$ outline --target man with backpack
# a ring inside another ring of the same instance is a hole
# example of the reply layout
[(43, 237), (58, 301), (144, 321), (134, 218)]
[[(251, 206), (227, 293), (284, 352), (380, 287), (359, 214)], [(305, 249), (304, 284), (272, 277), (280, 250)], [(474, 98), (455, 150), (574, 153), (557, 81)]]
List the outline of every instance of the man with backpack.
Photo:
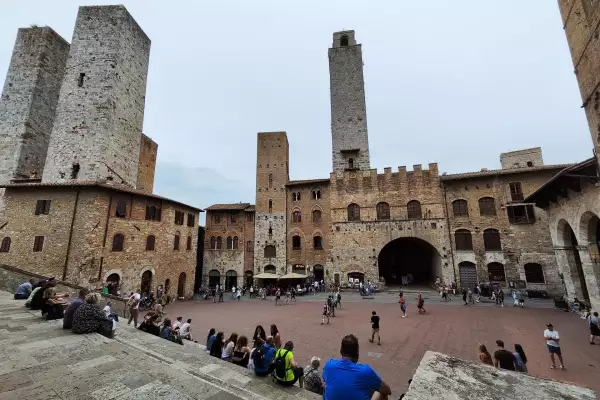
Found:
[(303, 378), (304, 372), (303, 368), (299, 367), (296, 362), (294, 357), (293, 350), (294, 346), (292, 341), (287, 341), (283, 348), (278, 349), (275, 355), (273, 375), (277, 383), (283, 386), (293, 386), (298, 381), (301, 388), (303, 387)]
[(268, 336), (265, 343), (261, 338), (256, 338), (257, 342), (256, 347), (252, 353), (252, 359), (254, 366), (255, 375), (263, 377), (267, 376), (273, 372), (274, 366), (272, 362), (274, 358), (276, 351), (274, 345), (274, 341), (272, 336)]

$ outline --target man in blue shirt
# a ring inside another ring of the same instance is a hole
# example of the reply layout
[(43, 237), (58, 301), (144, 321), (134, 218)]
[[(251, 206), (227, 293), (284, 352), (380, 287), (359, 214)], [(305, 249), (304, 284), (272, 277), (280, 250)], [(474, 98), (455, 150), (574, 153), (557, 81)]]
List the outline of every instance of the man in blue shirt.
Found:
[(358, 339), (353, 335), (348, 335), (343, 338), (340, 351), (342, 358), (338, 360), (329, 360), (324, 367), (323, 375), (323, 379), (325, 387), (324, 400), (370, 400), (374, 392), (379, 392), (379, 398), (385, 400), (391, 393), (391, 389), (368, 364), (358, 364), (359, 354), (359, 346)]
[(28, 298), (32, 291), (33, 286), (36, 282), (36, 279), (30, 279), (29, 281), (19, 285), (14, 295), (14, 299), (17, 300), (25, 300)]
[(64, 312), (63, 321), (63, 329), (71, 329), (72, 325), (73, 319), (75, 312), (80, 305), (84, 303), (85, 297), (89, 294), (89, 290), (85, 288), (81, 288), (79, 292), (78, 298), (73, 299), (71, 303)]
[(261, 346), (257, 346), (253, 353), (252, 358), (254, 362), (254, 366), (255, 374), (263, 377), (268, 375), (273, 372), (274, 366), (273, 362), (276, 351), (274, 344), (273, 336), (268, 336), (266, 342)]

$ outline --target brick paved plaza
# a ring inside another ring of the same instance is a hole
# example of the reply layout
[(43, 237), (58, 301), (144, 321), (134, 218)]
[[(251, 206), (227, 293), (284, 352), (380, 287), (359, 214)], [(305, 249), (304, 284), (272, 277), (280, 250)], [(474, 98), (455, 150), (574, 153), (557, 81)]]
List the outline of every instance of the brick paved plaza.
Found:
[[(192, 319), (193, 332), (200, 343), (204, 342), (207, 331), (212, 327), (225, 332), (226, 338), (232, 331), (251, 337), (256, 325), (260, 324), (267, 329), (274, 322), (278, 327), (284, 341), (293, 340), (297, 359), (304, 366), (315, 354), (324, 360), (339, 356), (339, 347), (342, 336), (352, 333), (359, 337), (361, 348), (361, 362), (371, 364), (392, 387), (395, 395), (403, 392), (426, 350), (433, 350), (466, 359), (477, 360), (477, 345), (483, 342), (493, 354), (495, 340), (503, 339), (508, 349), (516, 342), (523, 346), (529, 359), (528, 367), (530, 374), (573, 383), (600, 391), (600, 382), (597, 378), (600, 371), (600, 341), (598, 346), (589, 346), (587, 324), (576, 315), (555, 310), (543, 307), (516, 309), (510, 306), (501, 308), (490, 305), (462, 306), (457, 298), (449, 304), (442, 304), (435, 298), (426, 302), (427, 315), (421, 316), (415, 313), (414, 301), (408, 304), (408, 317), (403, 319), (394, 295), (384, 294), (373, 300), (363, 300), (353, 295), (345, 295), (344, 310), (338, 310), (330, 325), (320, 326), (322, 302), (312, 296), (301, 298), (293, 305), (275, 307), (272, 299), (262, 303), (258, 300), (235, 302), (225, 297), (225, 302), (215, 304), (210, 301), (191, 301), (168, 306), (165, 311), (170, 318), (181, 316)], [(561, 335), (566, 371), (549, 371), (550, 363), (542, 333), (548, 320), (552, 322)], [(370, 314), (374, 309), (381, 317), (382, 346), (366, 342), (370, 335)]]

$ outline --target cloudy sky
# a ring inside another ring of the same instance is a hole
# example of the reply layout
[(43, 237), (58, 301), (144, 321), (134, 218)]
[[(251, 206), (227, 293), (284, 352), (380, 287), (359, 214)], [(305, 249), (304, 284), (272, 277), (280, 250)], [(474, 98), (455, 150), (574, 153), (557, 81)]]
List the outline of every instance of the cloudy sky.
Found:
[[(193, 1), (123, 0), (124, 4), (152, 40), (144, 132), (159, 143), (155, 192), (201, 207), (220, 202), (254, 202), (256, 132), (286, 130), (290, 144), (290, 173), (292, 179), (326, 178), (331, 170), (328, 53), (334, 31), (353, 29), (363, 49), (372, 168), (384, 168), (438, 162), (440, 171), (451, 173), (499, 167), (499, 152), (542, 145), (546, 164), (574, 162), (591, 156), (591, 144), (556, 0), (438, 0), (418, 1), (396, 0), (361, 1), (347, 0), (247, 0)], [(0, 0), (0, 78), (3, 82), (18, 27), (49, 25), (70, 42), (79, 4), (111, 4), (101, 0)]]

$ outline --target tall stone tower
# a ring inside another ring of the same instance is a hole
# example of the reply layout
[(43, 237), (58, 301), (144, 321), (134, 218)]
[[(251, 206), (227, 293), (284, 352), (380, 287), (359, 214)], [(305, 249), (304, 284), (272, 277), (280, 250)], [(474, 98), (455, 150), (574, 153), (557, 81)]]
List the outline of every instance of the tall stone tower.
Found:
[(256, 199), (254, 261), (255, 273), (270, 272), (281, 274), (285, 273), (286, 259), (286, 238), (287, 226), (286, 185), (289, 180), (289, 150), (286, 132), (267, 132), (258, 134), (257, 153)]
[(361, 45), (356, 43), (354, 31), (341, 31), (333, 34), (333, 46), (328, 50), (329, 59), (331, 111), (332, 150), (333, 172), (341, 172), (345, 170), (370, 170), (370, 164), (365, 98), (362, 54)]
[(582, 99), (583, 106), (585, 110), (597, 159), (600, 161), (600, 90), (598, 78), (600, 77), (600, 40), (598, 34), (598, 21), (600, 21), (600, 2), (596, 0), (558, 0), (563, 25), (567, 38)]
[(97, 180), (109, 177), (136, 188), (140, 152), (150, 45), (150, 40), (123, 6), (93, 6), (79, 8), (65, 75), (60, 94), (59, 102), (43, 175), (43, 181), (56, 181), (62, 179)]
[(14, 179), (29, 178), (35, 172), (41, 177), (45, 161), (52, 129), (62, 81), (69, 51), (69, 45), (65, 40), (49, 27), (34, 27), (19, 29), (11, 60), (0, 100), (0, 183), (5, 184)]

